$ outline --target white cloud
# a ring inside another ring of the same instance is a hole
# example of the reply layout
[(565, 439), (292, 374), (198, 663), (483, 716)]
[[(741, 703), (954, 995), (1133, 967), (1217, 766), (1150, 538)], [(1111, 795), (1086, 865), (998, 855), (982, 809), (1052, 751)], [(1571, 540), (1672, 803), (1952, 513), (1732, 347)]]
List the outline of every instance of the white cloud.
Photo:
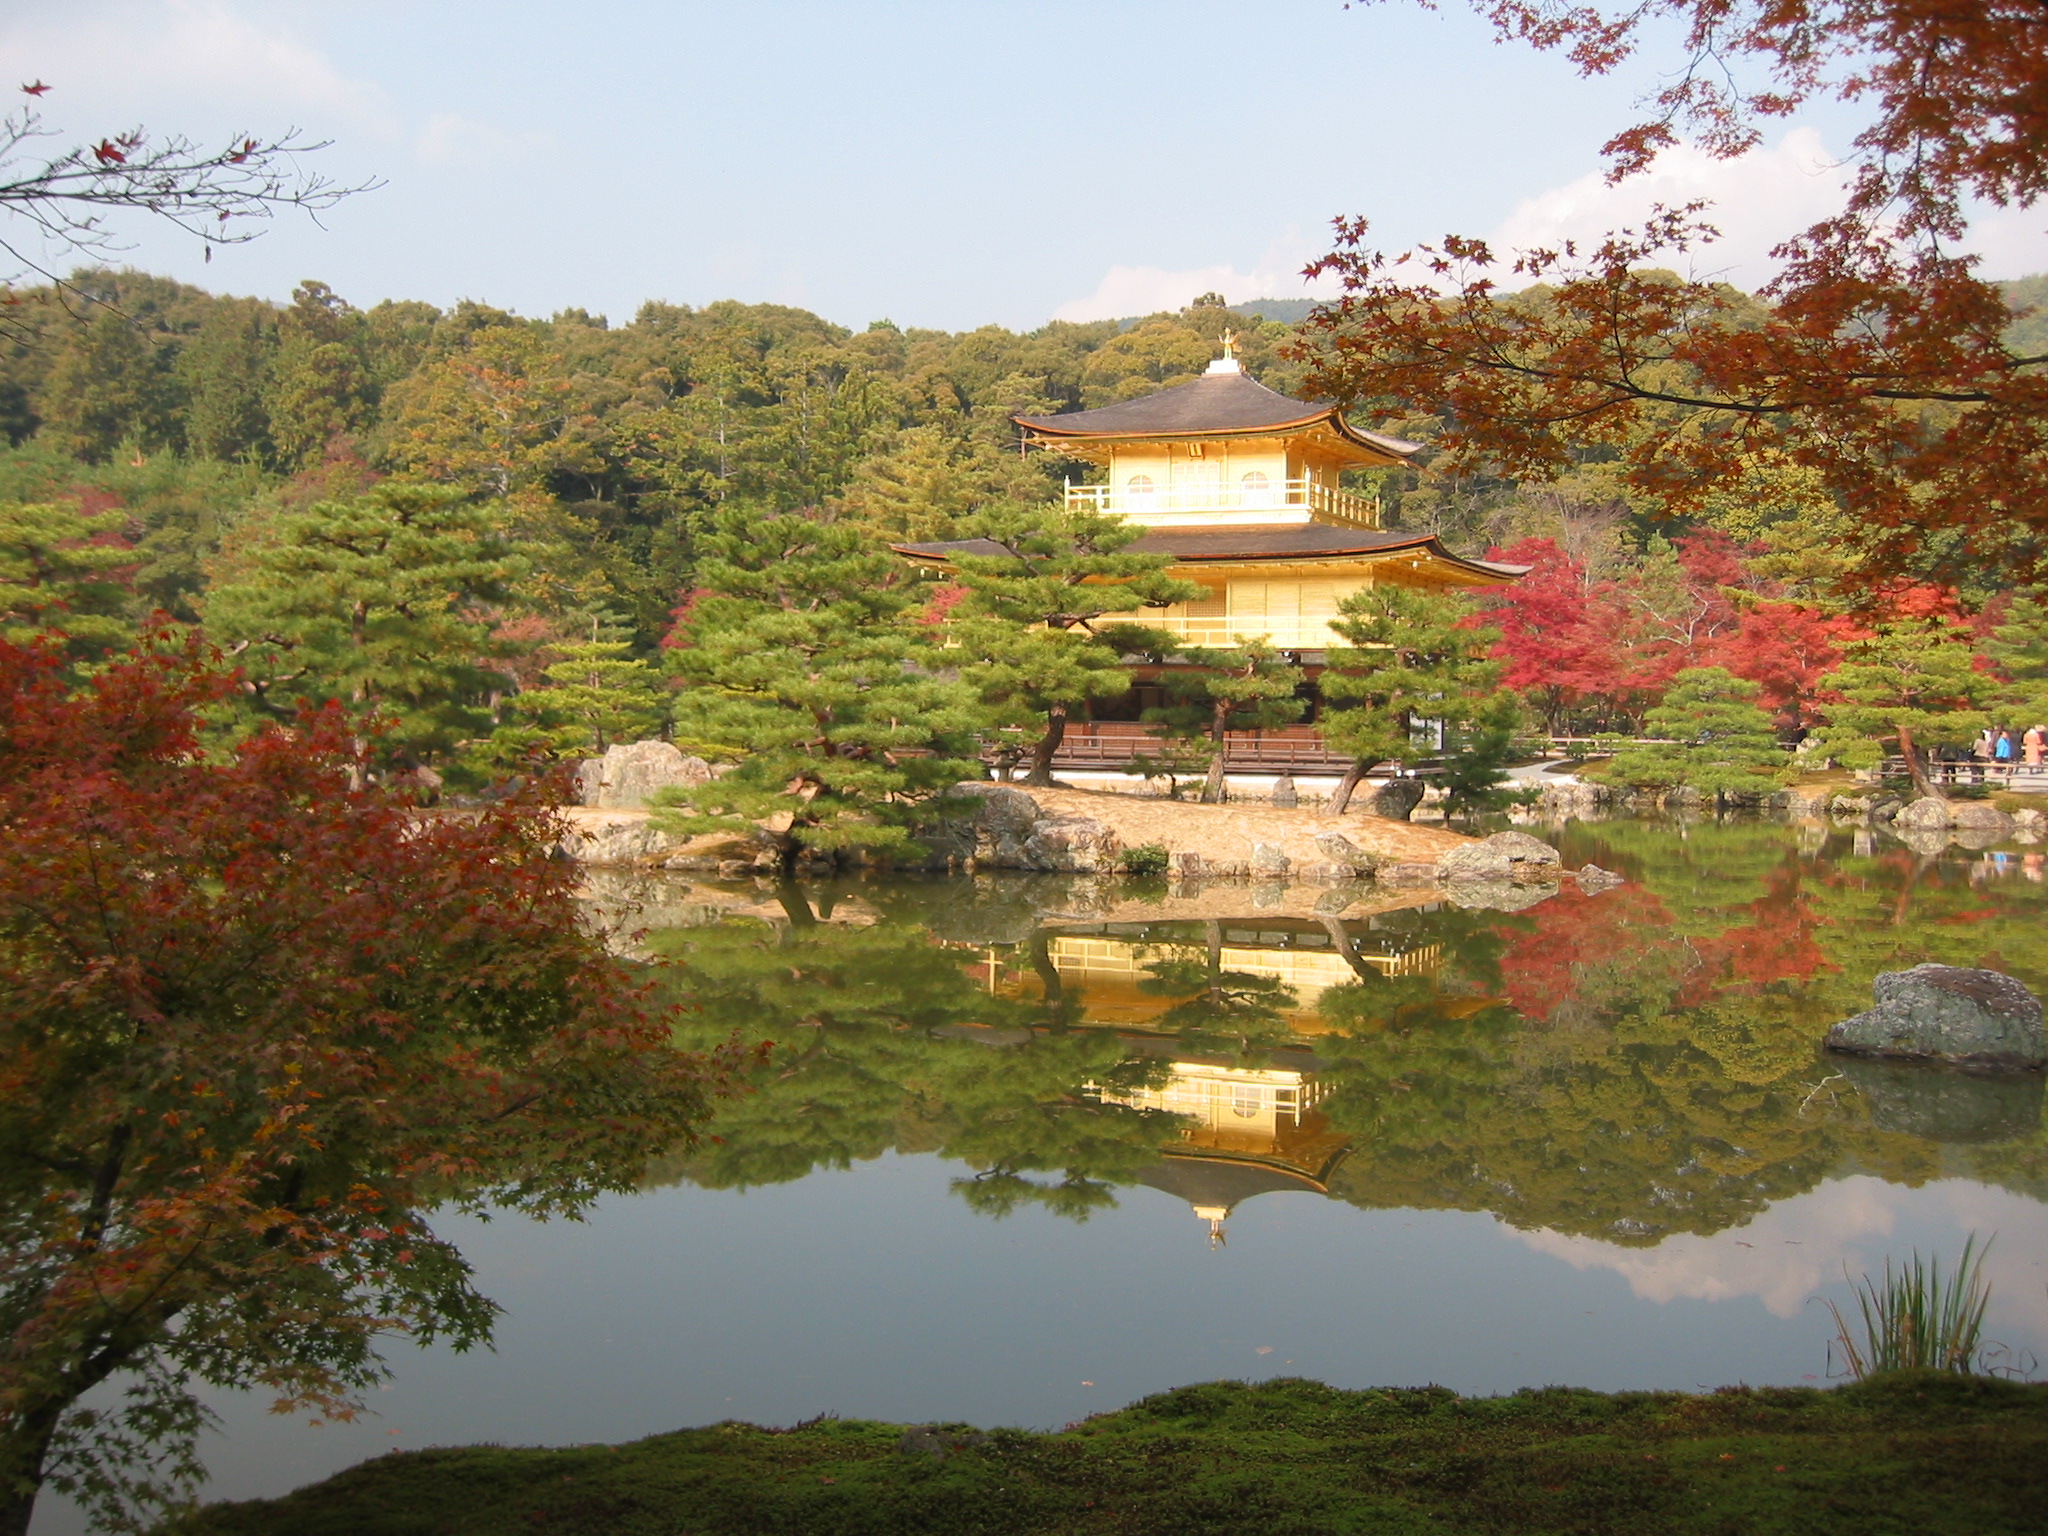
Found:
[(2040, 1204), (1998, 1188), (1962, 1181), (1940, 1181), (1914, 1190), (1861, 1175), (1832, 1181), (1768, 1208), (1747, 1226), (1706, 1236), (1677, 1234), (1649, 1249), (1637, 1249), (1547, 1230), (1516, 1233), (1527, 1246), (1583, 1270), (1604, 1269), (1622, 1276), (1637, 1297), (1661, 1303), (1681, 1299), (1719, 1301), (1754, 1296), (1777, 1317), (1793, 1317), (1825, 1288), (1841, 1286), (1843, 1278), (1881, 1270), (1887, 1256), (1904, 1259), (1891, 1240), (1903, 1220), (1921, 1235), (1931, 1221), (1956, 1234), (1935, 1243), (1941, 1258), (1954, 1257), (1966, 1232), (2000, 1233), (1984, 1266), (2005, 1317), (2039, 1332), (2048, 1329), (2048, 1299), (2039, 1280), (2048, 1259), (2048, 1232), (2043, 1229)]
[[(1720, 277), (1752, 289), (1767, 280), (1775, 267), (1768, 253), (1790, 236), (1838, 210), (1852, 172), (1828, 150), (1817, 129), (1797, 126), (1776, 142), (1730, 160), (1717, 159), (1688, 143), (1661, 153), (1650, 171), (1610, 187), (1598, 171), (1520, 202), (1489, 238), (1497, 254), (1558, 247), (1572, 239), (1585, 249), (1611, 230), (1641, 226), (1657, 205), (1674, 209), (1700, 199), (1713, 205), (1701, 216), (1718, 230), (1721, 238), (1670, 259), (1672, 267), (1690, 266), (1688, 276)], [(2016, 276), (2048, 268), (2048, 220), (2041, 212), (1984, 209), (1974, 218), (1970, 248), (1982, 254), (1987, 276)]]
[(1076, 322), (1131, 317), (1182, 308), (1203, 293), (1218, 292), (1230, 303), (1267, 298), (1325, 297), (1337, 292), (1334, 280), (1305, 281), (1301, 272), (1313, 255), (1297, 233), (1292, 231), (1272, 243), (1248, 272), (1227, 264), (1173, 270), (1154, 266), (1111, 266), (1091, 295), (1064, 303), (1054, 311), (1054, 319)]
[(0, 25), (0, 50), (26, 74), (37, 74), (57, 88), (45, 100), (53, 118), (73, 104), (104, 110), (112, 102), (134, 115), (168, 98), (182, 102), (204, 96), (233, 112), (246, 104), (272, 112), (282, 105), (321, 125), (347, 125), (384, 133), (396, 132), (397, 116), (385, 93), (375, 85), (346, 76), (315, 48), (272, 27), (261, 25), (225, 0), (170, 0), (166, 3), (83, 6), (43, 18), (18, 17)]
[[(1769, 250), (1838, 207), (1849, 173), (1827, 149), (1816, 129), (1792, 128), (1775, 146), (1763, 146), (1732, 160), (1717, 159), (1687, 143), (1661, 153), (1651, 170), (1612, 187), (1598, 171), (1521, 201), (1489, 238), (1497, 253), (1559, 247), (1568, 240), (1587, 247), (1615, 228), (1640, 227), (1657, 204), (1672, 209), (1703, 198), (1714, 205), (1702, 216), (1719, 231), (1721, 238), (1689, 253), (1693, 276), (1724, 276), (1744, 286), (1757, 286), (1770, 274)], [(1673, 256), (1674, 267), (1689, 258)]]

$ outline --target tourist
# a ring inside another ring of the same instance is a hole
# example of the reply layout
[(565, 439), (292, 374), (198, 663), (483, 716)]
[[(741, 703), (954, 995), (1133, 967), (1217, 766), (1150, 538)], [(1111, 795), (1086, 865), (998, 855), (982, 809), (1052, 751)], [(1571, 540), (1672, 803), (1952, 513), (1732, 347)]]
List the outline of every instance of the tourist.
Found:
[(2048, 726), (2037, 724), (2027, 730), (2023, 738), (2024, 760), (2029, 769), (2037, 770), (2042, 766), (2044, 753), (2048, 753)]
[(2014, 757), (2014, 744), (2010, 730), (1999, 730), (1992, 754), (1997, 763), (2009, 767)]
[(1994, 756), (1995, 733), (1988, 727), (1981, 731), (1972, 748), (1973, 754), (1978, 761), (1975, 777), (1976, 781), (1982, 783), (1986, 776), (1986, 767)]

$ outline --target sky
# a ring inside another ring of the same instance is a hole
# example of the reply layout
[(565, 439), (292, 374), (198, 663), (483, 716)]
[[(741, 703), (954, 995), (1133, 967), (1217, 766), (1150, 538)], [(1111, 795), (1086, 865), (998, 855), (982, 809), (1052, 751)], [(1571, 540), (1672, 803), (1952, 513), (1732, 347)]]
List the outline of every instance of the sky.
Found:
[[(592, 0), (573, 6), (517, 0), (0, 0), (0, 76), (49, 82), (42, 111), (65, 145), (138, 125), (212, 140), (296, 128), (333, 144), (316, 159), (337, 182), (381, 182), (314, 221), (295, 214), (205, 266), (196, 243), (172, 230), (129, 225), (124, 262), (228, 292), (285, 300), (298, 281), (317, 277), (360, 306), (388, 298), (480, 300), (535, 316), (574, 306), (624, 322), (648, 299), (698, 306), (724, 298), (798, 305), (855, 328), (877, 320), (950, 329), (1145, 314), (1217, 289), (1231, 300), (1308, 295), (1299, 269), (1327, 247), (1331, 217), (1363, 214), (1388, 250), (1456, 231), (1519, 248), (1598, 234), (1663, 202), (1712, 197), (1724, 238), (1692, 266), (1752, 287), (1767, 276), (1769, 247), (1828, 208), (1857, 119), (1833, 105), (1783, 125), (1758, 152), (1730, 164), (1682, 147), (1628, 187), (1604, 187), (1598, 148), (1658, 83), (1652, 69), (1587, 83), (1561, 59), (1502, 44), (1453, 0), (1433, 13), (1408, 0), (1345, 7), (1342, 0)], [(2048, 271), (2048, 210), (1991, 213), (1974, 232), (1990, 276)]]

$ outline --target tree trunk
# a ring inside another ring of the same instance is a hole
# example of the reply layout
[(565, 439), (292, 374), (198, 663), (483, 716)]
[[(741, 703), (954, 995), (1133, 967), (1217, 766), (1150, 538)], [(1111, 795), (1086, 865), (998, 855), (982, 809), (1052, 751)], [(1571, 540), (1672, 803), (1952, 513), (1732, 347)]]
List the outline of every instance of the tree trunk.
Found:
[(818, 919), (802, 889), (786, 871), (776, 885), (776, 898), (793, 928), (806, 928), (816, 926)]
[(1218, 804), (1227, 800), (1225, 753), (1226, 744), (1227, 704), (1216, 708), (1209, 735), (1213, 752), (1205, 776), (1199, 803)]
[[(45, 1463), (52, 1439), (67, 1410), (76, 1400), (75, 1394), (61, 1401), (41, 1400), (18, 1412), (0, 1436), (0, 1536), (27, 1536), (45, 1473)], [(85, 1372), (94, 1386), (115, 1368), (111, 1362), (101, 1369)], [(126, 1360), (126, 1355), (108, 1354), (109, 1361)]]
[(1947, 797), (1943, 791), (1937, 787), (1929, 777), (1908, 729), (1902, 726), (1897, 729), (1898, 742), (1910, 776), (1916, 788), (1922, 796), (1946, 802)]
[(1063, 741), (1067, 725), (1068, 709), (1066, 705), (1053, 705), (1047, 711), (1048, 721), (1046, 731), (1033, 748), (1031, 769), (1023, 781), (1026, 786), (1049, 787), (1053, 784), (1052, 769), (1053, 759)]
[(1028, 953), (1031, 966), (1041, 983), (1043, 1000), (1046, 1006), (1045, 1020), (1049, 1033), (1064, 1034), (1069, 1027), (1071, 1011), (1060, 974), (1050, 954), (1049, 937), (1043, 929), (1035, 929), (1028, 942)]
[(1328, 809), (1328, 815), (1341, 816), (1347, 811), (1349, 801), (1357, 786), (1365, 777), (1371, 766), (1362, 761), (1354, 761), (1347, 769), (1334, 790)]
[(1362, 980), (1375, 983), (1385, 980), (1383, 975), (1364, 961), (1358, 954), (1355, 941), (1337, 915), (1325, 914), (1318, 919), (1330, 938), (1334, 949), (1356, 975)]

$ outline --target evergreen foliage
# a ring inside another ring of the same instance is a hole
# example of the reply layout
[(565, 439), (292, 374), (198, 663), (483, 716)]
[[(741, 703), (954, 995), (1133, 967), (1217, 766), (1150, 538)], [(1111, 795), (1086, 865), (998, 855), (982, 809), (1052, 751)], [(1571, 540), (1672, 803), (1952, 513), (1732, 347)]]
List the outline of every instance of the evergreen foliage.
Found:
[(1786, 756), (1776, 738), (1771, 717), (1754, 703), (1759, 685), (1734, 676), (1722, 667), (1686, 669), (1678, 673), (1663, 703), (1645, 716), (1644, 731), (1661, 742), (1618, 751), (1598, 776), (1637, 788), (1668, 789), (1682, 785), (1713, 796), (1718, 805), (1732, 794), (1757, 794), (1786, 771)]
[[(1462, 595), (1377, 583), (1345, 598), (1332, 627), (1349, 645), (1329, 650), (1319, 688), (1327, 707), (1318, 724), (1326, 744), (1354, 760), (1332, 803), (1333, 814), (1341, 814), (1356, 783), (1380, 763), (1406, 764), (1418, 757), (1442, 756), (1455, 808), (1483, 806), (1499, 781), (1512, 730), (1521, 715), (1513, 696), (1499, 688), (1503, 665), (1493, 658), (1501, 631), (1481, 622), (1470, 599)], [(1419, 740), (1423, 722), (1442, 722), (1443, 747)]]
[(1175, 667), (1161, 676), (1171, 702), (1145, 711), (1146, 721), (1157, 726), (1186, 753), (1199, 755), (1205, 771), (1201, 803), (1218, 803), (1224, 798), (1225, 768), (1223, 754), (1226, 732), (1267, 730), (1293, 723), (1305, 713), (1306, 703), (1299, 695), (1306, 674), (1267, 641), (1239, 638), (1229, 647), (1184, 647), (1174, 653)]
[(1026, 783), (1050, 784), (1052, 760), (1071, 716), (1091, 699), (1114, 697), (1130, 689), (1126, 656), (1170, 650), (1175, 639), (1142, 623), (1146, 610), (1201, 595), (1197, 585), (1168, 574), (1171, 558), (1129, 551), (1144, 530), (1109, 516), (1056, 503), (1028, 505), (1004, 501), (985, 508), (962, 527), (962, 537), (987, 540), (995, 551), (961, 555), (953, 566), (964, 595), (951, 628), (965, 678), (1002, 727), (1036, 730)]
[(670, 665), (684, 686), (676, 702), (676, 735), (689, 749), (732, 768), (665, 815), (666, 824), (683, 833), (722, 831), (768, 838), (786, 869), (805, 851), (837, 856), (859, 849), (885, 855), (917, 849), (908, 829), (921, 803), (979, 770), (976, 733), (985, 715), (972, 690), (943, 671), (947, 661), (932, 634), (916, 622), (916, 605), (924, 593), (905, 562), (852, 525), (815, 512), (770, 513), (736, 503), (717, 514), (704, 537), (697, 591), (668, 641)]
[(73, 504), (0, 502), (0, 639), (19, 646), (47, 633), (74, 659), (95, 658), (123, 645), (134, 633), (125, 616), (125, 591), (113, 574), (135, 561), (135, 554), (118, 537), (127, 520), (115, 510), (86, 515)]
[(264, 717), (290, 718), (301, 704), (339, 703), (365, 724), (374, 712), (390, 722), (380, 753), (417, 762), (445, 752), (492, 724), (483, 706), (499, 676), (489, 664), (495, 646), (478, 606), (501, 598), (522, 565), (495, 531), (493, 510), (448, 487), (385, 485), (348, 500), (319, 501), (250, 529), (224, 553), (202, 614), (208, 633), (236, 655), (248, 704)]
[(1881, 760), (1885, 741), (1894, 739), (1917, 786), (1924, 795), (1940, 795), (1927, 772), (1926, 750), (1934, 746), (1965, 747), (1988, 720), (1981, 707), (1993, 697), (1996, 679), (1976, 667), (1974, 635), (1966, 623), (1939, 611), (1927, 617), (1884, 625), (1868, 638), (1850, 646), (1843, 662), (1819, 681), (1839, 699), (1817, 706), (1827, 725), (1821, 736), (1831, 754), (1850, 767), (1870, 767)]

